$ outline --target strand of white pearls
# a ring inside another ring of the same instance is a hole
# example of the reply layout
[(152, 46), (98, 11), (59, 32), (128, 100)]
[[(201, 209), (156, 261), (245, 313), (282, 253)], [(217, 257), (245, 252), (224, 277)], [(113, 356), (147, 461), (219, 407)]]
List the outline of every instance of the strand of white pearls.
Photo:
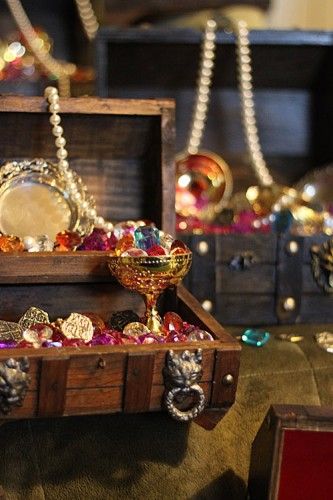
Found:
[(206, 122), (210, 97), (210, 91), (212, 80), (214, 65), (216, 42), (215, 44), (217, 23), (212, 18), (207, 21), (201, 48), (201, 57), (196, 95), (187, 147), (186, 149), (189, 154), (196, 154), (200, 146)]
[(58, 159), (58, 168), (61, 174), (65, 179), (70, 194), (87, 218), (91, 220), (94, 226), (94, 227), (102, 229), (110, 233), (113, 229), (113, 225), (111, 222), (105, 221), (103, 217), (97, 215), (95, 207), (95, 202), (91, 196), (88, 200), (83, 198), (79, 188), (78, 183), (82, 183), (81, 179), (78, 176), (74, 177), (73, 171), (69, 168), (69, 163), (67, 159), (68, 153), (66, 147), (66, 141), (63, 135), (63, 127), (59, 124), (61, 123), (59, 97), (58, 90), (54, 87), (47, 87), (43, 93), (49, 104), (49, 111), (51, 115), (49, 120), (52, 126), (52, 132), (55, 138), (55, 143), (57, 150), (56, 155)]
[(253, 87), (250, 44), (249, 41), (249, 33), (246, 21), (238, 21), (234, 27), (236, 36), (237, 46), (238, 77), (238, 81), (241, 100), (243, 124), (248, 149), (251, 159), (251, 163), (260, 184), (266, 186), (271, 186), (274, 182), (263, 156), (258, 134), (253, 93)]
[(85, 32), (88, 39), (91, 41), (95, 39), (97, 32), (99, 28), (99, 23), (95, 14), (92, 4), (90, 0), (75, 0), (79, 15)]

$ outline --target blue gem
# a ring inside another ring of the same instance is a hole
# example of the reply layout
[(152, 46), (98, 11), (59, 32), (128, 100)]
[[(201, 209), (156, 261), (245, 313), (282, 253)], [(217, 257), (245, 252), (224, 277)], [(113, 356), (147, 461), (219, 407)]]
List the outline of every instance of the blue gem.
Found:
[(244, 331), (241, 337), (242, 341), (247, 344), (250, 345), (254, 346), (259, 347), (263, 346), (269, 339), (270, 337), (270, 333), (266, 331), (258, 329), (251, 328)]
[(157, 228), (150, 226), (141, 226), (134, 231), (134, 236), (136, 243), (137, 247), (138, 247), (145, 251), (155, 245), (159, 245), (160, 241), (159, 231)]
[(292, 224), (294, 220), (292, 213), (288, 210), (285, 209), (278, 212), (274, 212), (272, 215), (272, 226), (275, 232), (276, 232), (280, 233), (285, 232), (289, 229)]

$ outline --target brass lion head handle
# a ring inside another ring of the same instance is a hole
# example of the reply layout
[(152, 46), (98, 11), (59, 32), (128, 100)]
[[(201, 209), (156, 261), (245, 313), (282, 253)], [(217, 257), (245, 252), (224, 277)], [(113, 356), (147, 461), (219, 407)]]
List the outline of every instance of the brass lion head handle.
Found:
[[(177, 420), (182, 421), (189, 421), (197, 417), (203, 411), (205, 404), (205, 397), (202, 389), (197, 382), (201, 379), (202, 373), (202, 350), (198, 348), (194, 354), (187, 350), (177, 354), (172, 350), (168, 351), (164, 373), (166, 387), (165, 400), (166, 407), (171, 416)], [(181, 409), (182, 405), (186, 404), (190, 397), (194, 403), (189, 409)]]
[(311, 249), (311, 263), (312, 271), (314, 278), (318, 285), (320, 287), (327, 293), (333, 293), (333, 237), (328, 240), (320, 245), (314, 245)]
[(10, 358), (0, 363), (0, 413), (5, 414), (10, 413), (13, 407), (21, 406), (25, 397), (30, 381), (30, 376), (28, 375), (29, 365), (28, 358), (24, 357), (22, 360), (18, 361), (13, 358)]

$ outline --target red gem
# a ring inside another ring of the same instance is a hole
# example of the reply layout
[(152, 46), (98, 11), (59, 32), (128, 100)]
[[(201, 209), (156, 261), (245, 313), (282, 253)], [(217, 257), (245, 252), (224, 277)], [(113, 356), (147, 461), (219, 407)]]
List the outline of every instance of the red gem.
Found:
[(85, 344), (85, 342), (81, 339), (69, 339), (65, 338), (62, 342), (63, 346), (67, 347), (71, 347), (84, 346)]
[(62, 248), (69, 250), (67, 251), (73, 250), (82, 243), (82, 239), (78, 233), (71, 231), (64, 230), (66, 231), (59, 232), (56, 236), (55, 240), (57, 245), (59, 245), (61, 249)]
[(163, 325), (166, 331), (169, 332), (173, 331), (180, 332), (183, 328), (183, 321), (182, 319), (177, 313), (173, 312), (168, 312), (164, 315), (163, 320)]
[(173, 331), (174, 332), (170, 332), (168, 336), (165, 338), (165, 342), (167, 343), (172, 342), (187, 342), (188, 340), (187, 336), (179, 332)]
[(190, 251), (186, 244), (180, 240), (176, 240), (178, 239), (174, 240), (172, 244), (171, 245), (171, 251), (175, 249), (181, 249), (186, 252), (182, 252), (185, 253), (191, 252)]
[(162, 246), (158, 245), (154, 245), (147, 250), (147, 253), (149, 256), (153, 256), (166, 255), (166, 251)]

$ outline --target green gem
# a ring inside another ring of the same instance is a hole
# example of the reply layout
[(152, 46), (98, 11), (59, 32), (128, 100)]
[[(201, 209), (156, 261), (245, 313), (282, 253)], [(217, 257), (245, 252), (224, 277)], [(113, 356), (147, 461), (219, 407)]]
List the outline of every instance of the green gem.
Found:
[(269, 339), (270, 337), (270, 333), (266, 331), (258, 329), (251, 328), (244, 331), (241, 337), (242, 341), (247, 344), (250, 345), (254, 346), (259, 347), (263, 346)]

